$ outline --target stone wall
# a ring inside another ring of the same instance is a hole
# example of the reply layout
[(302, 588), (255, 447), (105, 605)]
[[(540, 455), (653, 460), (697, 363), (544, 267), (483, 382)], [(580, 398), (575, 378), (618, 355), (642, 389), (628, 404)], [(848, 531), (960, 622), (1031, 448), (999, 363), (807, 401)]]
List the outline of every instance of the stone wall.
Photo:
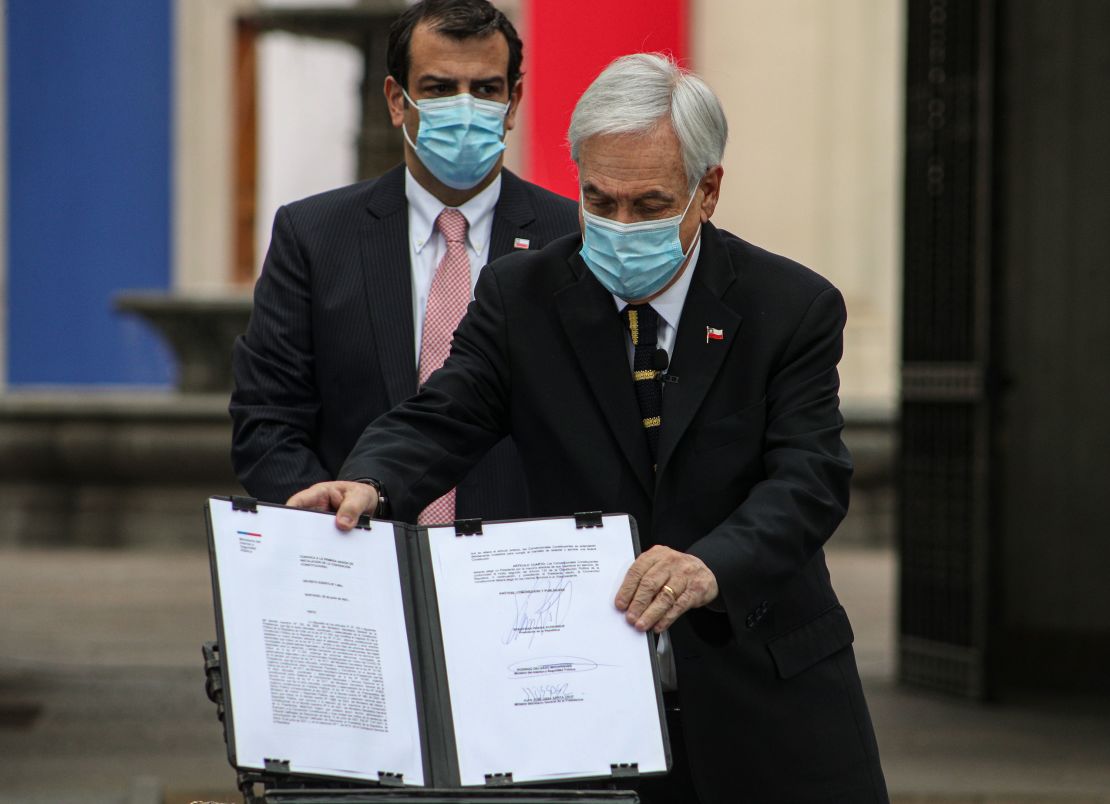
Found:
[(167, 393), (95, 393), (59, 392), (0, 395), (0, 545), (43, 546), (164, 547), (205, 546), (205, 531), (201, 505), (210, 494), (243, 494), (232, 473), (229, 456), (230, 428), (226, 394), (190, 395)]
[[(206, 538), (202, 507), (207, 496), (245, 493), (234, 478), (229, 457), (231, 429), (226, 394), (70, 392), (0, 394), (0, 546), (40, 546), (204, 548)], [(836, 537), (835, 544), (884, 545), (892, 541), (892, 421), (880, 412), (849, 411), (845, 437), (856, 463), (851, 511)]]

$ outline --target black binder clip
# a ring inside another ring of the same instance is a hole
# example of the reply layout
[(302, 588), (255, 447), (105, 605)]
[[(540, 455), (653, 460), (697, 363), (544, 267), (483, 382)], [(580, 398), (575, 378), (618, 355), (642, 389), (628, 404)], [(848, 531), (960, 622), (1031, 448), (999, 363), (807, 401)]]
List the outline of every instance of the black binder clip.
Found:
[(371, 515), (363, 513), (359, 518), (355, 526), (356, 529), (370, 530), (372, 526), (371, 524), (372, 520)]
[(202, 642), (202, 652), (205, 663), (205, 671), (209, 672), (215, 669), (218, 673), (221, 664), (219, 644), (215, 641)]
[(600, 527), (603, 527), (602, 516), (602, 511), (592, 511), (590, 512), (578, 512), (574, 514), (576, 529)]
[(511, 772), (503, 773), (488, 773), (484, 775), (485, 785), (489, 787), (496, 786), (507, 786), (513, 784), (513, 776)]
[(611, 777), (637, 777), (640, 775), (638, 769), (638, 763), (611, 763)]
[(264, 758), (264, 768), (267, 773), (287, 774), (290, 773), (290, 764), (289, 760), (284, 760), (268, 758)]
[(231, 497), (232, 511), (243, 511), (253, 513), (257, 513), (257, 500), (252, 497), (233, 495)]
[(464, 536), (483, 535), (482, 518), (469, 518), (467, 519), (455, 519), (454, 524), (455, 532), (457, 537)]
[(379, 771), (378, 774), (379, 784), (383, 786), (394, 787), (398, 787), (403, 786), (403, 773), (390, 772), (384, 771)]

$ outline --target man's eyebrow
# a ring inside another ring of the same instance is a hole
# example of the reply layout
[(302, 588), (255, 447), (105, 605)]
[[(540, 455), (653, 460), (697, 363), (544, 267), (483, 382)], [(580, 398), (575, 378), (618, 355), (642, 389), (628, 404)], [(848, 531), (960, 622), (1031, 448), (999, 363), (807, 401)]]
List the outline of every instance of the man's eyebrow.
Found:
[(470, 80), (470, 84), (502, 84), (506, 83), (506, 78), (502, 75), (494, 75), (492, 76), (475, 78)]
[(418, 83), (432, 83), (454, 85), (458, 84), (459, 80), (456, 78), (445, 76), (439, 76), (431, 74), (426, 74), (418, 77)]
[(674, 200), (673, 194), (660, 190), (650, 190), (638, 196), (638, 200), (661, 200), (669, 202)]
[[(426, 74), (421, 76), (417, 79), (418, 83), (431, 83), (451, 85), (454, 86), (459, 84), (464, 80), (457, 77), (444, 76), (440, 76), (432, 74)], [(468, 82), (473, 85), (504, 85), (506, 81), (505, 77), (500, 75), (470, 79)]]
[[(663, 190), (653, 189), (636, 196), (632, 201), (661, 201), (667, 203), (673, 203), (675, 196)], [(611, 194), (599, 188), (590, 181), (586, 181), (582, 186), (582, 191), (583, 195), (594, 195), (606, 198), (611, 198)]]

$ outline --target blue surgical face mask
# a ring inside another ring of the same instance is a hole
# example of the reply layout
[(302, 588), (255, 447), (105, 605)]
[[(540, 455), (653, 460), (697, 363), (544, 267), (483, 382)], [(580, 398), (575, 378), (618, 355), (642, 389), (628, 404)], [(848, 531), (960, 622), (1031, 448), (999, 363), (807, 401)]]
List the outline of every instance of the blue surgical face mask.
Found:
[(420, 121), (416, 142), (411, 140), (406, 129), (402, 126), (403, 135), (420, 160), (436, 179), (452, 189), (466, 190), (476, 186), (493, 168), (504, 149), (504, 122), (509, 108), (508, 104), (485, 100), (479, 100), (466, 93), (447, 98), (423, 99), (414, 102), (402, 88), (403, 96), (419, 111)]
[(680, 235), (680, 225), (698, 192), (696, 187), (683, 212), (670, 218), (632, 223), (621, 223), (592, 214), (585, 209), (584, 201), (580, 195), (580, 204), (585, 227), (580, 255), (593, 274), (608, 291), (625, 300), (639, 300), (655, 294), (671, 280), (687, 258), (689, 251), (683, 251)]

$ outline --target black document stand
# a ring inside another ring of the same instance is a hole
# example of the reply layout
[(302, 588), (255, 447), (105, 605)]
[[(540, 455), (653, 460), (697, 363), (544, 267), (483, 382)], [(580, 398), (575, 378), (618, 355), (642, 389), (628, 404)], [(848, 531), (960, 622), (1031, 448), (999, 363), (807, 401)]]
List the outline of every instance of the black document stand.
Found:
[(347, 804), (374, 804), (378, 802), (421, 802), (425, 804), (453, 804), (457, 802), (468, 802), (472, 804), (504, 804), (511, 802), (518, 804), (637, 804), (640, 798), (632, 791), (580, 791), (503, 789), (499, 790), (437, 790), (425, 788), (421, 790), (374, 790), (341, 792), (333, 791), (273, 791), (254, 801), (260, 804)]
[(294, 791), (270, 791), (254, 801), (258, 804), (356, 804), (375, 804), (379, 802), (420, 802), (424, 804), (454, 804), (459, 801), (474, 804), (591, 804), (638, 804), (639, 797), (632, 791), (591, 791), (519, 789), (485, 790), (438, 790), (425, 788), (418, 790), (397, 790), (329, 791), (312, 790)]

